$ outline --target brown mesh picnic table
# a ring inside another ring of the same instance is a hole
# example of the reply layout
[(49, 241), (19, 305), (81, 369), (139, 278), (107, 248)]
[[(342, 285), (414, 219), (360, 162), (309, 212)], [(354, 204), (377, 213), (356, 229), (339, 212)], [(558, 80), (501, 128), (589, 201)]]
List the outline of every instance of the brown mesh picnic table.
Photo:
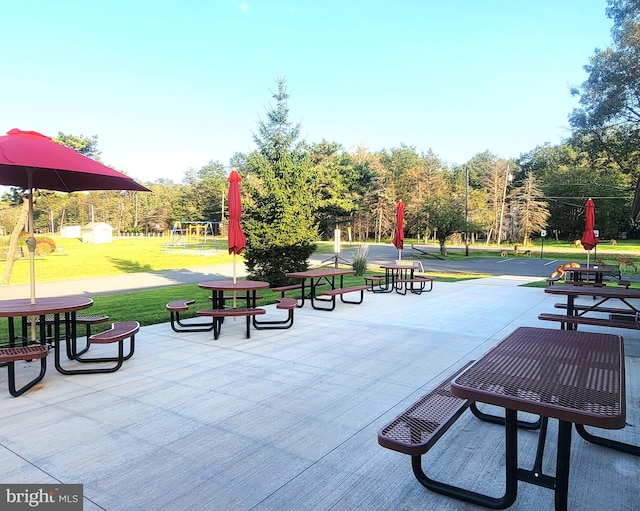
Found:
[[(623, 339), (617, 335), (526, 327), (519, 327), (451, 382), (451, 393), (458, 397), (505, 408), (506, 488), (504, 496), (497, 498), (471, 492), (446, 484), (440, 484), (430, 489), (467, 501), (493, 508), (506, 508), (516, 501), (518, 480), (555, 490), (555, 509), (567, 510), (567, 502), (572, 424), (585, 439), (635, 454), (640, 454), (637, 447), (610, 441), (599, 442), (590, 434), (583, 435), (585, 425), (608, 429), (620, 429), (625, 427), (625, 379)], [(517, 411), (541, 415), (544, 419), (534, 470), (518, 468), (517, 437)], [(541, 469), (548, 418), (559, 419), (556, 476), (544, 475)]]

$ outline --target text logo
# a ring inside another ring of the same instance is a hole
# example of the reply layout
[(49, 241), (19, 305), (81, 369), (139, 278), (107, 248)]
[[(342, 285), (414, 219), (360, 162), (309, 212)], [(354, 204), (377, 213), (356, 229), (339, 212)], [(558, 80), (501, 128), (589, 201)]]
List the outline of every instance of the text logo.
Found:
[(32, 510), (61, 511), (83, 511), (83, 486), (79, 484), (0, 484), (0, 509), (8, 511)]

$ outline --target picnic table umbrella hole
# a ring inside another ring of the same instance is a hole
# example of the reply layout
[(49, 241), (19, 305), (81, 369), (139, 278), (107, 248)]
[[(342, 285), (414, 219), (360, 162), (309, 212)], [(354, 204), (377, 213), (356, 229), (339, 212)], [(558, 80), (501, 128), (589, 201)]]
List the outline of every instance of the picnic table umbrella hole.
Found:
[[(11, 186), (28, 190), (28, 227), (29, 233), (27, 241), (30, 266), (30, 302), (36, 304), (35, 287), (35, 255), (36, 243), (33, 226), (33, 194), (35, 189), (44, 189), (63, 192), (98, 190), (116, 190), (151, 191), (128, 176), (59, 143), (46, 136), (34, 131), (24, 131), (14, 128), (4, 136), (0, 136), (0, 185)], [(35, 335), (35, 322), (32, 322), (32, 339)]]

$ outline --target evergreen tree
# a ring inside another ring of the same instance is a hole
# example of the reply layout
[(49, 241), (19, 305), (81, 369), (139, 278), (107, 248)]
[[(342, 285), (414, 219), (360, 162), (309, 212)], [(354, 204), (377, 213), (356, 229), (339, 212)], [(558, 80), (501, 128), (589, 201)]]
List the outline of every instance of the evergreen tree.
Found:
[(267, 112), (267, 122), (258, 122), (258, 133), (253, 136), (258, 149), (248, 156), (241, 171), (244, 175), (243, 188), (245, 193), (242, 222), (245, 229), (247, 244), (244, 254), (248, 271), (252, 278), (268, 281), (272, 286), (286, 284), (285, 273), (307, 269), (307, 260), (314, 250), (318, 232), (313, 213), (317, 199), (314, 195), (314, 166), (308, 154), (298, 142), (300, 124), (292, 125), (288, 119), (289, 110), (287, 104), (288, 96), (284, 77), (277, 80), (278, 91), (272, 95), (277, 104)]

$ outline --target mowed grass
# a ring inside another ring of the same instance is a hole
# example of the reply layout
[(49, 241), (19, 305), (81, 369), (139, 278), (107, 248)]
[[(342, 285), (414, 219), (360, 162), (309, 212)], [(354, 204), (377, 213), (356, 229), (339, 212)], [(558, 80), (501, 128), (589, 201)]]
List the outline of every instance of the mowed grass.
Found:
[[(168, 238), (132, 238), (115, 238), (112, 243), (98, 244), (87, 244), (78, 239), (53, 238), (58, 250), (50, 254), (35, 256), (36, 276), (37, 282), (46, 282), (119, 275), (124, 275), (133, 273), (198, 267), (229, 263), (233, 260), (227, 249), (226, 239), (209, 239), (204, 245), (197, 242), (167, 247)], [(29, 257), (22, 257), (15, 260), (11, 276), (10, 284), (25, 284), (29, 282)], [(3, 270), (6, 263), (2, 263)]]
[[(131, 238), (115, 238), (113, 243), (97, 245), (86, 244), (77, 239), (54, 238), (59, 250), (49, 255), (36, 257), (36, 282), (43, 282), (120, 275), (142, 272), (192, 268), (231, 263), (233, 259), (228, 253), (225, 239), (209, 239), (204, 245), (195, 239), (185, 245), (168, 246), (168, 238)], [(195, 299), (196, 303), (184, 317), (192, 317), (196, 310), (210, 307), (210, 293), (192, 284), (182, 284), (141, 291), (95, 296), (91, 314), (106, 314), (113, 321), (138, 320), (143, 326), (169, 321), (166, 303), (179, 299)], [(606, 263), (615, 264), (616, 255), (611, 249), (632, 255), (640, 249), (637, 244), (628, 241), (601, 251), (597, 259), (604, 258)], [(16, 259), (10, 284), (24, 284), (29, 282), (29, 269), (28, 258)], [(437, 281), (456, 281), (487, 277), (483, 274), (445, 273), (429, 273)], [(545, 257), (552, 257), (552, 253), (567, 259), (569, 253), (584, 257), (584, 253), (567, 243), (548, 252), (545, 245)], [(478, 247), (470, 250), (470, 257), (499, 257), (499, 250), (485, 250)], [(259, 292), (263, 297), (259, 302), (259, 306), (274, 303), (279, 294), (269, 290)], [(0, 321), (0, 344), (7, 339), (7, 321)], [(363, 277), (345, 277), (345, 285), (363, 284)], [(319, 243), (317, 252), (332, 253), (332, 245), (328, 243)], [(461, 259), (460, 246), (448, 254), (447, 259)], [(546, 280), (530, 284), (537, 287), (546, 286)], [(380, 273), (377, 268), (371, 267), (367, 274)], [(236, 264), (244, 264), (242, 257), (236, 256)], [(409, 239), (405, 247), (411, 247)], [(438, 247), (434, 244), (429, 251)], [(108, 328), (110, 323), (100, 327)]]

